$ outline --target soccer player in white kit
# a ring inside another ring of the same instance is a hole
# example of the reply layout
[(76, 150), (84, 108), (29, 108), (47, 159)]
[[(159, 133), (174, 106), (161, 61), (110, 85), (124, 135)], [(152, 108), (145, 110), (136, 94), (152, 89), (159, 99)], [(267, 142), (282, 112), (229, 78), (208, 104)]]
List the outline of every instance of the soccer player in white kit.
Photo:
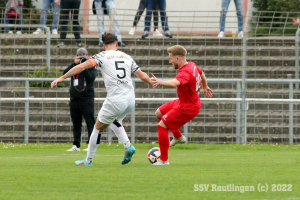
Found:
[(95, 55), (87, 61), (74, 67), (67, 73), (51, 83), (52, 88), (65, 79), (69, 77), (77, 74), (84, 70), (98, 65), (101, 71), (104, 81), (107, 93), (107, 96), (99, 113), (89, 142), (87, 156), (85, 160), (80, 160), (75, 162), (75, 165), (92, 166), (92, 160), (100, 143), (101, 133), (109, 126), (115, 133), (118, 138), (123, 144), (125, 149), (125, 153), (121, 163), (126, 164), (131, 161), (132, 156), (136, 152), (135, 148), (131, 143), (122, 124), (122, 120), (135, 105), (135, 94), (133, 84), (132, 85), (131, 73), (133, 73), (143, 81), (149, 84), (153, 84), (148, 75), (142, 71), (132, 58), (132, 57), (123, 52), (117, 50), (118, 44), (117, 37), (111, 33), (106, 33), (101, 36), (104, 43), (103, 46), (105, 50)]

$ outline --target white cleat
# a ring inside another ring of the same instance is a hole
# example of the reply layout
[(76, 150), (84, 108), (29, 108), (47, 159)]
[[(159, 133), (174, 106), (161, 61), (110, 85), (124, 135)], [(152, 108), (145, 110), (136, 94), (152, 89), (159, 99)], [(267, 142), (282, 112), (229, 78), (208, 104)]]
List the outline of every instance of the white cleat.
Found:
[(241, 31), (240, 33), (239, 31), (238, 38), (243, 38), (243, 31)]
[(13, 31), (8, 31), (8, 34), (13, 34)]
[(157, 162), (156, 162), (151, 165), (170, 165), (169, 160), (165, 161), (163, 161), (160, 159), (158, 159)]
[(163, 35), (164, 34), (160, 33), (161, 32), (157, 29), (153, 32), (153, 36), (156, 37), (162, 37)]
[(135, 27), (132, 27), (129, 32), (129, 35), (135, 35), (135, 31), (136, 31)]
[(75, 146), (74, 144), (72, 148), (67, 150), (68, 151), (80, 151), (80, 148), (77, 148), (76, 144)]
[(53, 35), (57, 35), (58, 33), (57, 29), (53, 29), (52, 32)]
[(221, 31), (218, 35), (217, 37), (219, 38), (223, 38), (225, 36), (223, 31)]
[(40, 28), (39, 28), (34, 32), (32, 33), (34, 34), (44, 34), (44, 31)]
[(186, 143), (186, 141), (187, 141), (185, 136), (183, 134), (181, 137), (176, 139), (176, 138), (173, 137), (173, 139), (170, 143), (170, 147), (174, 146), (179, 143), (184, 144), (182, 143)]
[(16, 34), (18, 34), (18, 35), (22, 34), (22, 31), (17, 31)]

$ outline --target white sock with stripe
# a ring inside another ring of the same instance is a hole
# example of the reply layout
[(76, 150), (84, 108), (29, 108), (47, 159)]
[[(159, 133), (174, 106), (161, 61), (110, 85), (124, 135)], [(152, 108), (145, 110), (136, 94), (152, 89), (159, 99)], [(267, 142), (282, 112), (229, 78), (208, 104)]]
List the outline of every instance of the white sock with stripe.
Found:
[(98, 130), (94, 127), (92, 134), (91, 134), (88, 146), (87, 156), (86, 158), (86, 162), (90, 163), (91, 162), (100, 143), (100, 140), (102, 131)]
[(126, 132), (123, 126), (118, 122), (112, 122), (114, 123), (110, 124), (110, 127), (114, 132), (120, 141), (123, 143), (124, 147), (124, 148), (128, 148), (131, 144)]

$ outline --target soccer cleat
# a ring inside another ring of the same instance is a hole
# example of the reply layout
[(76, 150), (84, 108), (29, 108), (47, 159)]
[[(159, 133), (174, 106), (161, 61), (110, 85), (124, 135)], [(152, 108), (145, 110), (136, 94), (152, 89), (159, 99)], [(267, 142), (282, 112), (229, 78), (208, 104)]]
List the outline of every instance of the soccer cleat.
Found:
[(72, 148), (67, 150), (68, 151), (80, 151), (80, 148), (79, 148), (75, 145), (74, 144)]
[(135, 35), (135, 31), (136, 31), (135, 27), (132, 27), (129, 32), (129, 35)]
[(239, 31), (238, 38), (243, 38), (243, 32), (241, 31), (240, 33)]
[(8, 34), (13, 34), (13, 31), (8, 31)]
[(122, 160), (121, 164), (123, 164), (123, 165), (128, 163), (130, 162), (133, 155), (136, 151), (135, 147), (133, 145), (129, 145), (131, 146), (125, 149), (125, 153)]
[(182, 143), (186, 143), (186, 138), (183, 134), (181, 137), (176, 139), (176, 138), (173, 137), (172, 141), (170, 143), (170, 147), (174, 146), (179, 143), (184, 144)]
[(92, 163), (85, 162), (87, 161), (85, 160), (78, 160), (80, 161), (75, 161), (75, 164), (78, 166), (92, 166)]
[(223, 38), (224, 36), (224, 32), (222, 31), (221, 30), (217, 37), (219, 38)]
[(57, 29), (53, 29), (52, 32), (53, 35), (57, 35), (58, 33)]
[(149, 37), (149, 32), (147, 31), (143, 33), (145, 34), (142, 35), (143, 40), (144, 39)]
[(17, 31), (16, 34), (18, 34), (18, 35), (22, 34), (22, 31)]
[(167, 38), (172, 38), (173, 37), (170, 33), (166, 32), (168, 33), (164, 33), (164, 36)]
[(34, 34), (44, 34), (44, 31), (40, 28), (39, 28), (34, 32), (32, 33)]
[(170, 165), (169, 160), (165, 161), (163, 161), (160, 159), (158, 159), (157, 162), (156, 162), (151, 165)]
[(163, 36), (157, 28), (153, 33), (154, 38), (155, 37), (159, 37)]

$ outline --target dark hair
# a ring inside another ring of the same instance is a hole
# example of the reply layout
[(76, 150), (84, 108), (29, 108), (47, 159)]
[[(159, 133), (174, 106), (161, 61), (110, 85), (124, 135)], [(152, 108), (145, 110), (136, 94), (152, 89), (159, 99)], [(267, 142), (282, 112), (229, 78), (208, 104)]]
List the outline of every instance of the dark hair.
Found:
[(117, 36), (115, 34), (111, 33), (104, 33), (102, 36), (102, 40), (105, 45), (111, 44), (117, 42), (118, 42)]

